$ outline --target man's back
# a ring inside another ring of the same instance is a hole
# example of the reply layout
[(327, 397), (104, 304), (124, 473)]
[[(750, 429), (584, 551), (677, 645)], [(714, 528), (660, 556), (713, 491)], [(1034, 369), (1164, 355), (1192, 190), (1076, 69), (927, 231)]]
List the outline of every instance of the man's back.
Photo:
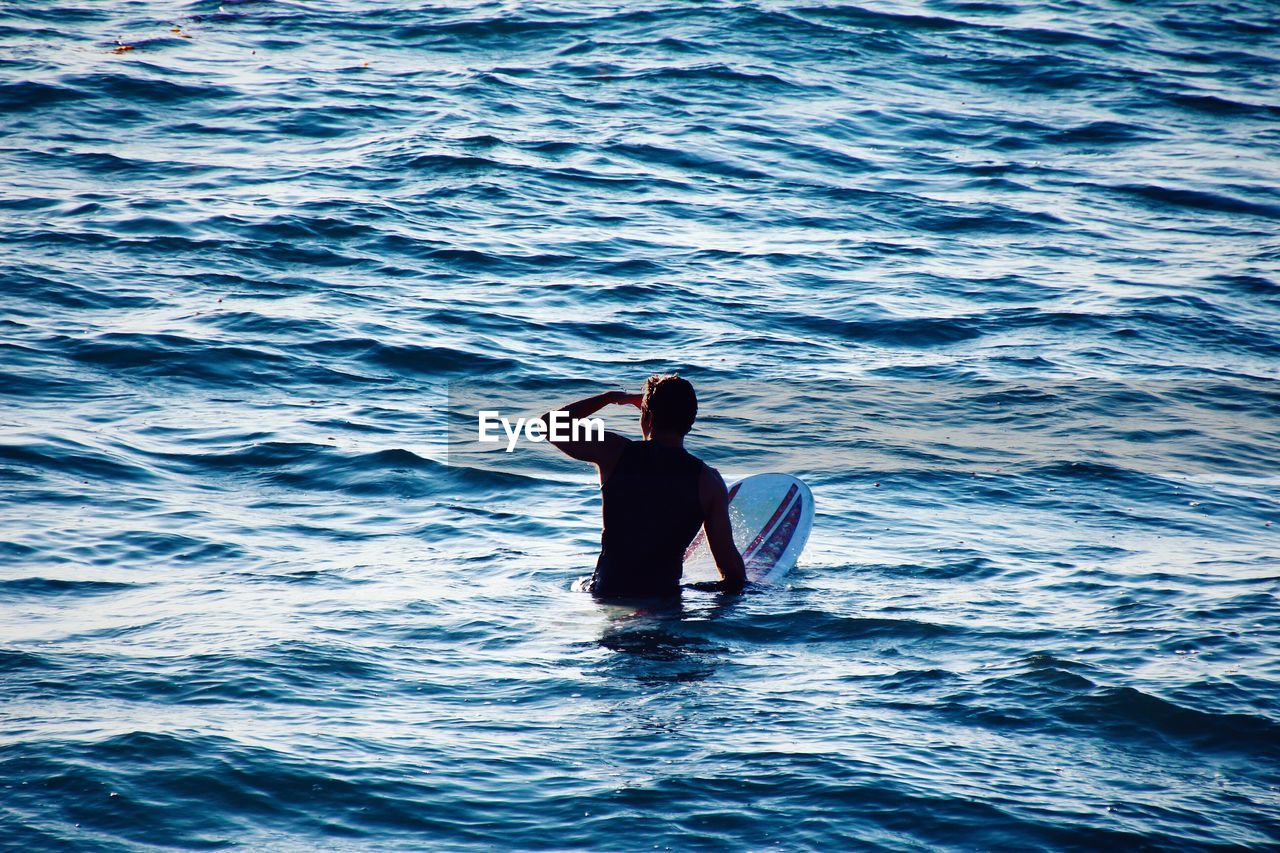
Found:
[(591, 588), (597, 595), (665, 595), (678, 593), (684, 552), (705, 520), (698, 486), (704, 463), (681, 447), (665, 445), (650, 441), (628, 441), (602, 487), (603, 523), (600, 554)]

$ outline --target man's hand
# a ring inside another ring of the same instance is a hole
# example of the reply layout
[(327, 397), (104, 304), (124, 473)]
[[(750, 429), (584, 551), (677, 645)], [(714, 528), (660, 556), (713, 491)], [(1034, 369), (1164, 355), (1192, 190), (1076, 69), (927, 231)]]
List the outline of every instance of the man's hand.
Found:
[(732, 594), (742, 592), (746, 587), (751, 586), (751, 582), (745, 581), (742, 583), (734, 583), (724, 580), (718, 581), (709, 581), (688, 583), (683, 585), (685, 588), (708, 592), (713, 592), (728, 593)]

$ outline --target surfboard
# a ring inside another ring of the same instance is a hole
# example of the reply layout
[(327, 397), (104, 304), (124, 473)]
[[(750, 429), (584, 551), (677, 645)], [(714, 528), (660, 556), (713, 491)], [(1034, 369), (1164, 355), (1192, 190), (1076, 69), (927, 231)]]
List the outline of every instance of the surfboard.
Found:
[[(808, 539), (813, 524), (814, 506), (812, 493), (803, 482), (787, 474), (767, 473), (748, 477), (733, 484), (729, 490), (729, 512), (735, 543), (743, 557), (749, 582), (765, 584), (775, 582), (793, 568)], [(719, 575), (705, 538), (705, 531), (700, 530), (685, 552), (683, 582), (696, 583), (719, 580)]]

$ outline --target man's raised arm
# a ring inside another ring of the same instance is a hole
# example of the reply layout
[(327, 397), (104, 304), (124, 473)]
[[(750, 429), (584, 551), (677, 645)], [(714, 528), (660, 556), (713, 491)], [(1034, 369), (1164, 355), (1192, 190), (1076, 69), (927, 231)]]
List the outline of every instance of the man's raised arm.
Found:
[[(611, 466), (616, 460), (627, 439), (615, 433), (604, 431), (598, 439), (593, 439), (588, 435), (584, 437), (570, 426), (575, 422), (588, 418), (609, 404), (625, 404), (640, 405), (640, 396), (619, 390), (610, 391), (577, 401), (559, 409), (547, 412), (539, 419), (546, 425), (548, 441), (571, 458), (593, 463), (603, 468)], [(555, 425), (568, 423), (569, 436), (566, 440), (557, 440)], [(562, 412), (566, 417), (553, 420), (553, 416)]]

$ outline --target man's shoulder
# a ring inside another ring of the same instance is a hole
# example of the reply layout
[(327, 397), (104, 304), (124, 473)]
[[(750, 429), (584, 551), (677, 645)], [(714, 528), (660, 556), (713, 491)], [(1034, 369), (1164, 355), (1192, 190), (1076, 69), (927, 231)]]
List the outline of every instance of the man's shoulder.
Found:
[(603, 441), (612, 447), (623, 448), (634, 443), (634, 440), (614, 431), (606, 430), (603, 433)]
[(700, 484), (713, 488), (725, 489), (725, 485), (724, 481), (719, 471), (704, 461), (699, 460), (702, 467), (699, 473)]

